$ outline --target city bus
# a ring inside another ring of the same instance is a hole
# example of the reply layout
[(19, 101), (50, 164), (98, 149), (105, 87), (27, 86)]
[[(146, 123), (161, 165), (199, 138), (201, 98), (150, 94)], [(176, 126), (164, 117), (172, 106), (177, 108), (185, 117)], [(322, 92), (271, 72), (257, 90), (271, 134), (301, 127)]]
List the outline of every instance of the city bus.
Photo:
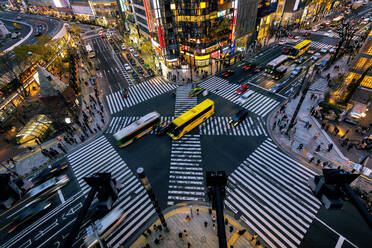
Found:
[(211, 99), (207, 99), (202, 102), (173, 120), (170, 125), (168, 134), (173, 140), (177, 140), (181, 138), (185, 133), (189, 132), (200, 124), (206, 119), (214, 114), (214, 101), (210, 100)]
[(303, 41), (299, 43), (292, 48), (290, 50), (289, 55), (288, 57), (292, 59), (296, 59), (306, 52), (310, 47), (311, 43), (311, 40), (303, 40)]
[(143, 136), (148, 133), (156, 127), (160, 125), (161, 122), (159, 113), (154, 111), (154, 112), (149, 113), (129, 125), (123, 129), (119, 131), (113, 135), (116, 140), (117, 141), (120, 148), (127, 146)]
[(275, 69), (288, 60), (288, 55), (280, 55), (280, 56), (276, 58), (267, 64), (265, 71), (266, 73), (271, 74), (272, 74)]

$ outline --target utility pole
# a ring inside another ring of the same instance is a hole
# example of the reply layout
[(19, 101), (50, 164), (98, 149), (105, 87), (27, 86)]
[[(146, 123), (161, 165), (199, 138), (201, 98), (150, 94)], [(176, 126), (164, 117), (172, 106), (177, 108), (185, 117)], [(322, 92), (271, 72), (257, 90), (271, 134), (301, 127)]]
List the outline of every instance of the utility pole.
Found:
[[(317, 67), (316, 69), (314, 64), (313, 66), (309, 67), (308, 68), (305, 75), (302, 83), (306, 80), (304, 88), (300, 99), (294, 113), (290, 122), (288, 126), (288, 128), (286, 132), (286, 135), (288, 135), (297, 117), (297, 115), (305, 98), (308, 91), (312, 82), (314, 79), (315, 74), (317, 70)], [(307, 79), (307, 77), (309, 70), (311, 74), (310, 79)], [(302, 87), (302, 84), (301, 85)]]
[(145, 174), (144, 169), (145, 168), (139, 167), (136, 171), (148, 194), (152, 202), (155, 209), (162, 224), (165, 228), (166, 232), (169, 232), (169, 230), (163, 214), (161, 210), (155, 197), (155, 195), (152, 190), (151, 185), (148, 180), (148, 179)]

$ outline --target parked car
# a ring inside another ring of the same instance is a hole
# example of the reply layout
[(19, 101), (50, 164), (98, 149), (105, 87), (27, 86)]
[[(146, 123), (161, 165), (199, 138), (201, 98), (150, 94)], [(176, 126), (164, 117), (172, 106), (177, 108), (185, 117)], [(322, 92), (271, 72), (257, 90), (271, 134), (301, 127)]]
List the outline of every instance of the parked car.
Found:
[(131, 52), (134, 52), (134, 49), (131, 47), (130, 47), (127, 49)]
[(125, 63), (127, 64), (124, 64), (124, 66), (125, 70), (129, 72), (129, 71), (133, 71), (132, 70), (129, 64)]
[(124, 52), (126, 50), (126, 46), (123, 44), (122, 43), (121, 48)]
[(239, 95), (243, 94), (245, 92), (249, 89), (249, 85), (245, 84), (246, 85), (242, 85), (237, 89), (236, 89), (235, 93)]
[(139, 57), (138, 53), (137, 52), (133, 52), (133, 56), (137, 58), (138, 57)]
[(244, 104), (248, 101), (250, 96), (255, 93), (254, 92), (253, 90), (249, 90), (243, 94), (238, 100), (239, 103)]
[(228, 123), (231, 124), (233, 124), (234, 128), (236, 126), (247, 118), (248, 114), (248, 111), (244, 109), (239, 110), (234, 116), (232, 116)]

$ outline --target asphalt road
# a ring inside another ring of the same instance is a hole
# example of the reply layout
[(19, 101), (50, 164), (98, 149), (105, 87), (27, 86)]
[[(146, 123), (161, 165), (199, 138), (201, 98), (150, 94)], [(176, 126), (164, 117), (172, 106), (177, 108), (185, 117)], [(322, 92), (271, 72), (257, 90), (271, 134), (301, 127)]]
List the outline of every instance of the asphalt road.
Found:
[[(21, 30), (14, 29), (13, 22), (11, 22), (2, 20), (2, 21), (5, 25), (9, 31), (9, 32), (13, 33), (14, 32), (20, 32), (20, 36), (18, 38), (14, 39), (10, 38), (10, 37), (5, 39), (3, 44), (1, 47), (1, 51), (2, 51), (10, 47), (21, 39), (25, 37), (30, 31), (30, 27), (26, 25), (20, 24), (18, 22), (18, 24), (21, 28)], [(2, 17), (1, 13), (0, 15), (0, 19)]]

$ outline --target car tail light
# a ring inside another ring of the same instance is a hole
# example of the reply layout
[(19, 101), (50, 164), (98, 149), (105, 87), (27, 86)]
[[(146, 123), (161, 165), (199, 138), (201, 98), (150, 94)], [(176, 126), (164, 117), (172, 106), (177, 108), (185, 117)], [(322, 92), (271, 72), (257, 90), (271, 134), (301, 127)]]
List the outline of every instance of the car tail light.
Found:
[(17, 226), (15, 226), (9, 230), (8, 233), (10, 233), (15, 230)]

